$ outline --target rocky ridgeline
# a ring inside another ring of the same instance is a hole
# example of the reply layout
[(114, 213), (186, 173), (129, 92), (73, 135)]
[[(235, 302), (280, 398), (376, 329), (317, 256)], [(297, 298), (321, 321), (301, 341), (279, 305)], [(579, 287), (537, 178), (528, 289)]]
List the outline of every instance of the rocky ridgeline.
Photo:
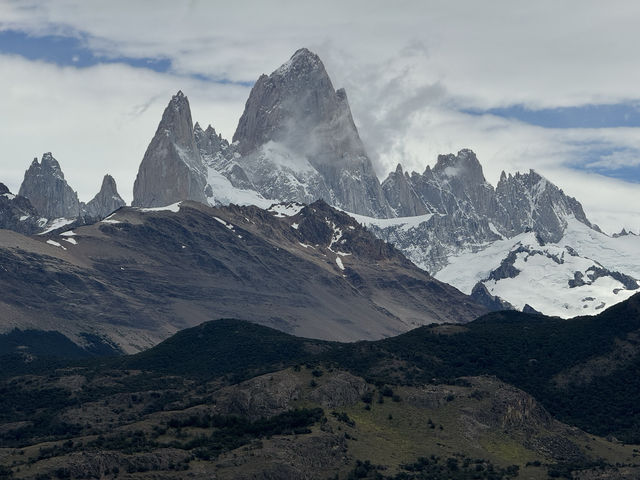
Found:
[(210, 125), (205, 131), (197, 123), (192, 126), (188, 99), (180, 92), (172, 98), (142, 161), (134, 187), (134, 205), (150, 207), (166, 205), (182, 200), (203, 201), (214, 196), (213, 187), (207, 184), (207, 169), (223, 174), (235, 188), (255, 191), (267, 199), (310, 203), (320, 198), (348, 211), (376, 217), (393, 216), (355, 126), (344, 90), (335, 90), (320, 58), (306, 49), (301, 49), (284, 65), (268, 76), (263, 74), (253, 87), (231, 144), (220, 136)]
[[(557, 242), (562, 238), (569, 218), (574, 218), (599, 232), (599, 228), (589, 222), (580, 203), (534, 171), (525, 174), (507, 175), (503, 172), (500, 180), (495, 188), (486, 181), (480, 162), (471, 150), (465, 149), (456, 154), (440, 155), (433, 169), (428, 166), (422, 174), (414, 172), (410, 175), (402, 170), (400, 165), (382, 184), (385, 195), (399, 217), (433, 214), (411, 230), (400, 225), (370, 226), (378, 236), (395, 244), (403, 251), (413, 251), (409, 255), (412, 260), (433, 273), (438, 271), (448, 263), (448, 257), (462, 250), (480, 248), (491, 242), (530, 231), (535, 231), (543, 242)], [(415, 245), (428, 245), (430, 248), (414, 249)]]
[[(224, 175), (230, 182), (233, 187), (244, 190), (258, 190), (255, 186), (249, 179), (245, 171), (238, 163), (240, 156), (238, 152), (237, 144), (231, 144), (219, 134), (215, 130), (210, 124), (204, 131), (197, 122), (194, 127), (194, 135), (202, 160), (207, 167), (216, 171)], [(213, 192), (206, 192), (208, 198), (213, 197)]]
[[(261, 75), (252, 89), (232, 141), (225, 139), (210, 125), (205, 129), (193, 122), (188, 99), (181, 91), (171, 98), (141, 163), (134, 186), (133, 206), (160, 207), (187, 200), (214, 205), (253, 204), (265, 209), (273, 202), (296, 202), (311, 204), (318, 199), (354, 215), (379, 238), (393, 244), (418, 266), (477, 297), (486, 306), (516, 304), (516, 298), (498, 298), (486, 275), (509, 255), (512, 245), (505, 245), (502, 252), (492, 252), (491, 268), (479, 264), (478, 280), (486, 281), (485, 289), (479, 284), (474, 288), (445, 270), (466, 254), (481, 252), (497, 242), (533, 232), (538, 247), (559, 242), (571, 228), (596, 233), (600, 230), (588, 220), (580, 203), (534, 171), (526, 173), (503, 174), (495, 187), (487, 182), (481, 164), (472, 150), (464, 149), (455, 154), (440, 155), (433, 167), (427, 166), (422, 173), (406, 172), (400, 164), (383, 182), (379, 182), (353, 120), (345, 91), (334, 87), (320, 58), (305, 48), (299, 50), (283, 65), (269, 75)], [(29, 199), (41, 218), (103, 217), (123, 204), (111, 177), (105, 177), (101, 191), (90, 203), (84, 205), (67, 183), (58, 163), (47, 153), (40, 164), (35, 160), (28, 170), (20, 193)], [(606, 261), (601, 266), (613, 272), (626, 273), (627, 264)], [(31, 227), (18, 227), (6, 219), (8, 227), (27, 233)], [(8, 212), (5, 217), (20, 218), (28, 216)], [(586, 275), (583, 265), (576, 265), (576, 271)], [(585, 293), (584, 298), (596, 297), (591, 293)]]
[[(467, 245), (484, 243), (530, 230), (538, 231), (544, 241), (558, 241), (566, 226), (566, 217), (573, 216), (591, 227), (580, 204), (533, 171), (527, 174), (503, 175), (496, 189), (486, 181), (480, 162), (471, 150), (461, 150), (458, 154), (440, 155), (434, 168), (427, 167), (422, 174), (404, 172), (401, 165), (380, 185), (355, 126), (344, 89), (335, 90), (322, 62), (317, 55), (304, 48), (297, 51), (290, 60), (269, 75), (261, 75), (253, 87), (231, 144), (210, 126), (204, 131), (197, 122), (193, 126), (188, 99), (180, 92), (172, 98), (142, 161), (135, 184), (133, 205), (151, 207), (162, 206), (182, 200), (196, 200), (204, 203), (215, 194), (213, 186), (207, 184), (208, 170), (224, 175), (233, 188), (255, 191), (263, 197), (274, 201), (311, 203), (319, 198), (350, 212), (378, 218), (400, 217), (435, 214), (428, 227), (434, 259), (421, 263), (436, 271), (446, 260), (437, 261), (446, 251)], [(394, 233), (379, 232), (383, 238), (406, 244)]]
[(486, 181), (480, 162), (471, 150), (465, 149), (456, 154), (440, 155), (434, 168), (427, 167), (423, 174), (414, 173), (403, 173), (400, 165), (382, 184), (386, 195), (399, 217), (418, 215), (429, 213), (444, 215), (457, 215), (487, 226), (491, 233), (488, 237), (511, 236), (528, 231), (536, 231), (544, 241), (558, 241), (564, 232), (568, 217), (572, 217), (593, 228), (598, 229), (588, 221), (581, 205), (575, 198), (569, 197), (560, 189), (534, 171), (524, 174), (507, 175), (503, 172), (496, 189)]
[(432, 214), (431, 218), (410, 230), (393, 225), (371, 226), (380, 238), (393, 242), (421, 266), (434, 273), (446, 265), (451, 255), (528, 231), (536, 231), (544, 242), (558, 241), (566, 230), (567, 218), (572, 217), (597, 230), (587, 219), (580, 203), (533, 171), (525, 174), (503, 175), (495, 188), (486, 181), (480, 162), (471, 150), (462, 150), (456, 154), (440, 155), (434, 168), (427, 167), (422, 174), (404, 172), (401, 165), (380, 185), (355, 126), (344, 89), (335, 90), (320, 58), (306, 49), (300, 49), (286, 63), (269, 75), (261, 75), (251, 91), (231, 144), (209, 125), (204, 131), (197, 122), (193, 127), (188, 99), (180, 91), (169, 103), (141, 164), (134, 188), (134, 205), (152, 207), (165, 205), (188, 199), (215, 204), (217, 186), (207, 184), (212, 173), (224, 176), (230, 184), (229, 188), (255, 192), (256, 197), (274, 201), (310, 203), (318, 199), (350, 212), (376, 218), (407, 217)]

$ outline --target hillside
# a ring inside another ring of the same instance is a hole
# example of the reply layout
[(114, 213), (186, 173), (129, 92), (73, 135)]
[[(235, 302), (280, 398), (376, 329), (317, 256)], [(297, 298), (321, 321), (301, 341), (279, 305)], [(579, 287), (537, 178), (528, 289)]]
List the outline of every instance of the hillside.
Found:
[(223, 319), (188, 329), (137, 355), (76, 362), (29, 357), (27, 364), (13, 356), (1, 384), (0, 460), (18, 478), (31, 478), (43, 473), (75, 479), (82, 471), (106, 478), (142, 478), (151, 470), (163, 478), (183, 478), (185, 470), (195, 478), (264, 478), (503, 478), (638, 478), (638, 447), (618, 442), (639, 442), (637, 398), (640, 389), (636, 377), (639, 362), (640, 296), (636, 296), (598, 315), (569, 321), (515, 312), (492, 313), (466, 325), (431, 325), (382, 341), (345, 344), (300, 338), (252, 323)]
[(398, 250), (378, 239), (350, 217), (320, 201), (308, 206), (281, 203), (268, 210), (234, 206), (215, 208), (190, 201), (159, 209), (122, 208), (101, 222), (58, 233), (29, 237), (10, 231), (0, 231), (0, 259), (4, 267), (0, 282), (3, 293), (0, 303), (1, 328), (5, 333), (14, 330), (55, 330), (88, 348), (95, 337), (129, 354), (152, 346), (179, 330), (216, 318), (244, 318), (300, 336), (345, 341), (383, 338), (434, 322), (466, 323), (487, 311), (455, 288), (438, 281), (408, 261)]

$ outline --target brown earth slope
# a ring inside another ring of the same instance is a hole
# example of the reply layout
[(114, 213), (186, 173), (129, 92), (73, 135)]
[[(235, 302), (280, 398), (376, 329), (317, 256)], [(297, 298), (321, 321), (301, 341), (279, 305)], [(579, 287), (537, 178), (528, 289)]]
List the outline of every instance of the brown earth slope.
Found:
[(27, 328), (59, 331), (81, 343), (81, 333), (96, 334), (118, 345), (125, 352), (136, 352), (155, 344), (180, 329), (221, 317), (246, 319), (301, 336), (342, 341), (377, 339), (401, 333), (420, 325), (445, 322), (465, 323), (486, 312), (457, 289), (436, 280), (406, 259), (398, 250), (378, 239), (350, 217), (320, 201), (306, 207), (292, 205), (263, 210), (256, 207), (210, 207), (187, 201), (172, 209), (145, 209), (123, 208), (101, 222), (61, 234), (29, 237), (0, 229), (0, 329)]

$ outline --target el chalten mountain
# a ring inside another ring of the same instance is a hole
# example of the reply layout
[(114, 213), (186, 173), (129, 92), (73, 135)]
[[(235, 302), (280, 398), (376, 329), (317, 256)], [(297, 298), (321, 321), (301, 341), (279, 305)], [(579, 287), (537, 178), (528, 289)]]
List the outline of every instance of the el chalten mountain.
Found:
[[(630, 296), (638, 287), (640, 276), (640, 237), (633, 235), (611, 238), (589, 221), (580, 203), (536, 172), (503, 174), (495, 187), (488, 183), (476, 155), (468, 148), (455, 154), (440, 155), (434, 167), (427, 166), (423, 174), (404, 172), (401, 165), (380, 184), (355, 127), (344, 90), (335, 90), (319, 57), (303, 48), (270, 75), (262, 75), (254, 85), (231, 143), (223, 138), (210, 126), (204, 131), (198, 123), (192, 126), (188, 101), (181, 92), (171, 99), (139, 170), (133, 205), (156, 206), (186, 199), (202, 201), (204, 196), (211, 205), (251, 204), (267, 208), (272, 202), (295, 201), (307, 203), (320, 199), (351, 214), (378, 236), (398, 247), (415, 264), (493, 308), (516, 307), (565, 317), (595, 313)], [(143, 190), (143, 178), (153, 178)]]

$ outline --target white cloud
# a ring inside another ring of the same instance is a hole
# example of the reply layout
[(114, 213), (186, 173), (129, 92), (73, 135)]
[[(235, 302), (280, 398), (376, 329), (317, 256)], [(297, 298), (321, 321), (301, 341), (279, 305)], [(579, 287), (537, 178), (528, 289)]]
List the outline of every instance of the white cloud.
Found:
[(611, 170), (615, 170), (627, 167), (635, 167), (640, 166), (640, 151), (636, 150), (625, 150), (621, 151), (616, 151), (602, 156), (596, 161), (590, 162), (586, 164), (586, 167), (593, 168), (602, 168)]
[(259, 73), (272, 70), (297, 47), (331, 45), (346, 52), (354, 59), (353, 69), (398, 55), (407, 45), (418, 42), (426, 47), (424, 68), (414, 70), (421, 84), (444, 83), (453, 96), (470, 105), (481, 107), (521, 103), (533, 106), (550, 106), (620, 101), (636, 97), (640, 65), (627, 59), (635, 58), (640, 32), (636, 27), (640, 4), (618, 0), (605, 4), (596, 0), (517, 2), (502, 0), (487, 3), (474, 1), (401, 1), (393, 4), (380, 0), (304, 2), (285, 0), (265, 2), (225, 2), (152, 0), (136, 2), (113, 0), (96, 7), (80, 0), (26, 0), (2, 5), (0, 29), (19, 28), (36, 34), (51, 33), (83, 34), (89, 45), (106, 55), (170, 58), (180, 73), (199, 73), (252, 82)]

